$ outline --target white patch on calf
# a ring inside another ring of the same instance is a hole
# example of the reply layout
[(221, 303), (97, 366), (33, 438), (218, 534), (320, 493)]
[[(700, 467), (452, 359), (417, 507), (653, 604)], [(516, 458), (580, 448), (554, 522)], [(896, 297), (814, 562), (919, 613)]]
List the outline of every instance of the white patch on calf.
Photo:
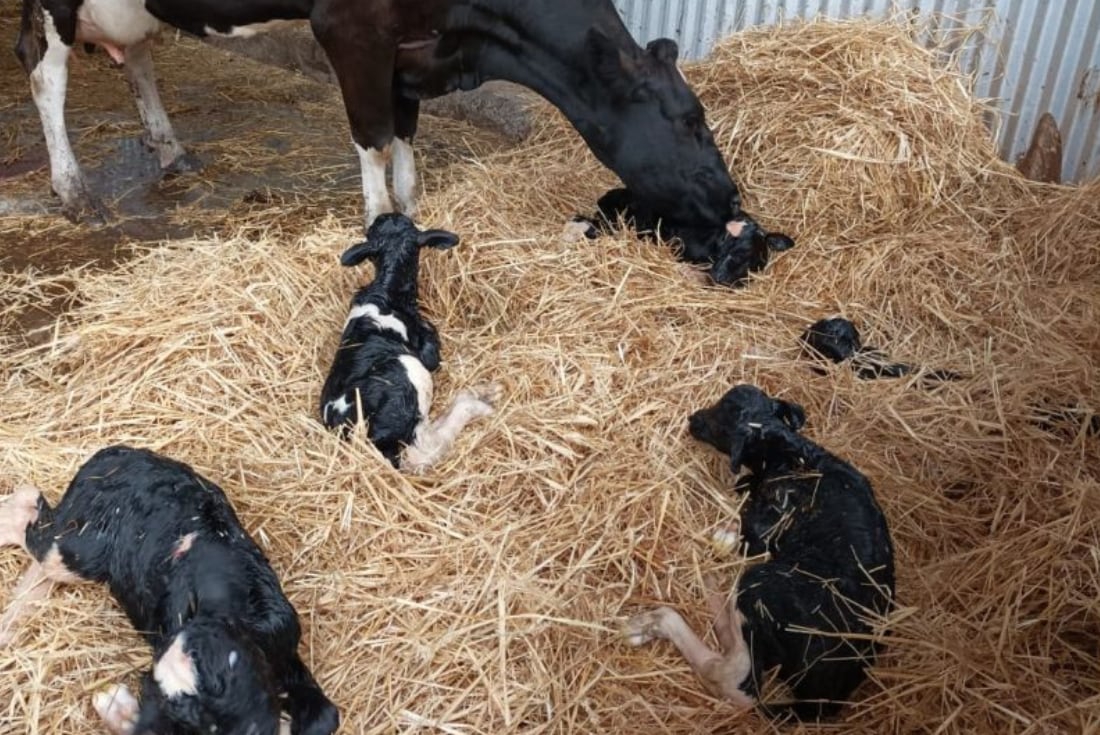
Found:
[(191, 548), (197, 536), (197, 532), (190, 532), (179, 539), (173, 549), (171, 556), (172, 560), (178, 560), (184, 556)]
[(344, 396), (340, 396), (340, 397), (327, 403), (325, 407), (325, 419), (327, 422), (329, 411), (331, 410), (335, 411), (342, 420), (346, 415), (351, 406)]
[(726, 228), (728, 233), (734, 237), (739, 237), (747, 222), (735, 220), (727, 223)]
[(154, 678), (163, 693), (169, 698), (181, 695), (193, 695), (197, 693), (197, 672), (193, 662), (184, 650), (185, 634), (181, 632), (155, 664), (153, 671)]
[(408, 341), (408, 334), (406, 326), (400, 319), (391, 314), (382, 314), (377, 305), (369, 303), (354, 306), (350, 311), (344, 327), (353, 320), (360, 318), (369, 318), (377, 327), (392, 331), (400, 335), (403, 340)]
[(434, 384), (431, 374), (417, 358), (411, 355), (403, 355), (398, 358), (405, 368), (409, 382), (413, 385), (417, 392), (418, 410), (421, 422), (426, 421), (429, 415), (432, 401)]
[(411, 218), (415, 218), (417, 203), (417, 181), (414, 155), (412, 146), (407, 142), (399, 138), (395, 138), (392, 145), (393, 155), (393, 184), (395, 196), (403, 213)]
[(387, 157), (386, 152), (373, 149), (364, 149), (356, 143), (355, 145), (360, 158), (363, 193), (366, 206), (366, 227), (370, 226), (378, 215), (391, 212), (393, 208), (386, 186), (385, 170)]

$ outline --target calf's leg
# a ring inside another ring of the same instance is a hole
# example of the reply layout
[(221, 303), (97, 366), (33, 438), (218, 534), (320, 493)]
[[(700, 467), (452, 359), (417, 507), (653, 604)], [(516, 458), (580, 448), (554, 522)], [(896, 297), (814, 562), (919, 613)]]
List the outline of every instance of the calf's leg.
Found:
[(105, 691), (97, 693), (93, 698), (93, 707), (99, 715), (107, 728), (112, 735), (131, 735), (137, 722), (139, 710), (139, 703), (124, 684), (118, 684)]
[(751, 661), (746, 647), (739, 633), (727, 628), (719, 632), (720, 639), (725, 638), (730, 645), (725, 655), (713, 651), (696, 635), (676, 611), (667, 607), (661, 607), (630, 619), (623, 630), (630, 645), (639, 646), (656, 639), (665, 639), (673, 643), (705, 685), (711, 692), (740, 706), (753, 706), (753, 699), (740, 690), (740, 685), (751, 672)]
[(493, 414), (493, 404), (501, 397), (502, 389), (499, 384), (489, 383), (459, 392), (446, 413), (430, 424), (424, 422), (417, 428), (413, 444), (406, 449), (401, 465), (402, 469), (415, 474), (424, 472), (445, 457), (450, 450), (455, 440), (468, 423), (477, 418)]
[(55, 582), (76, 582), (82, 580), (66, 568), (56, 545), (52, 545), (40, 559), (28, 548), (27, 533), (34, 533), (33, 527), (39, 519), (40, 492), (33, 487), (21, 486), (0, 505), (0, 546), (11, 545), (21, 546), (35, 557), (30, 566), (23, 574), (13, 591), (7, 608), (0, 618), (0, 648), (9, 645), (14, 637), (17, 622), (23, 615), (27, 605), (47, 597)]

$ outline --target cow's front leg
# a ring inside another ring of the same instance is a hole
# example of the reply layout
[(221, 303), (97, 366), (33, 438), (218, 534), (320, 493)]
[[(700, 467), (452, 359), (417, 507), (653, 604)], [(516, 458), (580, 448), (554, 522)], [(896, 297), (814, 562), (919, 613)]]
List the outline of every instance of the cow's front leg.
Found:
[[(311, 23), (315, 36), (325, 52), (338, 79), (354, 142), (360, 158), (365, 206), (365, 229), (369, 227), (378, 215), (394, 211), (386, 185), (385, 169), (394, 135), (393, 96), (393, 78), (397, 44), (375, 25), (375, 21), (357, 6), (346, 8), (348, 0), (317, 4)], [(348, 20), (363, 17), (360, 21)]]
[(127, 47), (124, 52), (124, 70), (146, 132), (146, 144), (157, 153), (162, 170), (173, 173), (182, 173), (200, 170), (201, 164), (197, 158), (187, 152), (177, 139), (159, 94), (154, 73), (150, 42), (146, 41)]
[(416, 132), (419, 113), (419, 100), (397, 95), (394, 100), (394, 114), (395, 138), (393, 142), (393, 188), (397, 203), (402, 212), (410, 218), (415, 219), (417, 210), (417, 177), (412, 143)]
[[(21, 56), (28, 68), (33, 99), (40, 116), (50, 161), (52, 190), (60, 197), (64, 215), (74, 222), (85, 221), (102, 223), (108, 219), (107, 209), (91, 192), (86, 183), (71, 146), (64, 117), (68, 76), (68, 63), (71, 45), (64, 42), (50, 12), (43, 11), (43, 39), (35, 39), (32, 26), (21, 29), (20, 45), (37, 45), (36, 52), (44, 45), (44, 52), (32, 55), (26, 53)], [(74, 29), (67, 29), (67, 35), (73, 36)]]

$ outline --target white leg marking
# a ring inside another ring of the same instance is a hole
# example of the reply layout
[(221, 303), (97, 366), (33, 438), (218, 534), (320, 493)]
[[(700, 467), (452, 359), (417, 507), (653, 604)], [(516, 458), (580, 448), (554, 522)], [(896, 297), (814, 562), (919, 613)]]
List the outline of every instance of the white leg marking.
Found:
[(21, 486), (16, 488), (13, 494), (0, 505), (0, 546), (13, 545), (26, 549), (26, 529), (38, 519), (37, 502), (41, 492), (36, 488), (28, 486)]
[(344, 396), (340, 397), (327, 403), (325, 407), (325, 419), (327, 423), (330, 411), (335, 411), (339, 420), (343, 421), (347, 414), (351, 406)]
[(95, 694), (92, 701), (93, 707), (113, 735), (130, 735), (135, 727), (139, 711), (139, 705), (137, 701), (124, 684), (118, 684), (105, 691)]
[(30, 74), (32, 95), (41, 119), (50, 162), (52, 188), (61, 199), (68, 213), (74, 214), (85, 208), (88, 203), (87, 189), (68, 137), (64, 114), (68, 75), (67, 64), (71, 47), (63, 44), (49, 11), (43, 10), (45, 35), (47, 44), (46, 52)]
[(399, 138), (395, 138), (393, 142), (393, 186), (398, 205), (403, 214), (411, 218), (415, 218), (417, 207), (417, 180), (414, 153), (411, 144)]
[(194, 664), (184, 650), (185, 634), (181, 632), (157, 661), (153, 670), (153, 676), (164, 695), (170, 698), (183, 694), (193, 695), (197, 693), (197, 673)]
[(631, 618), (624, 627), (624, 634), (631, 645), (638, 646), (655, 639), (666, 639), (674, 644), (708, 689), (716, 695), (742, 706), (753, 706), (753, 699), (740, 690), (740, 686), (751, 672), (751, 660), (746, 646), (728, 653), (724, 656), (710, 649), (695, 634), (678, 613), (670, 608), (662, 607)]
[(12, 593), (8, 606), (0, 620), (0, 648), (9, 645), (15, 634), (16, 623), (23, 617), (26, 605), (42, 600), (48, 596), (55, 583), (75, 583), (83, 581), (80, 577), (73, 573), (64, 565), (56, 543), (46, 555), (41, 563), (33, 562), (20, 579)]
[(457, 437), (468, 423), (477, 418), (492, 415), (493, 404), (500, 399), (502, 388), (499, 384), (491, 383), (461, 391), (455, 398), (447, 412), (440, 418), (430, 424), (425, 420), (417, 427), (413, 445), (407, 447), (401, 465), (402, 469), (415, 474), (424, 472), (446, 456)]
[(345, 324), (345, 328), (352, 320), (364, 317), (370, 319), (377, 327), (392, 331), (400, 335), (403, 340), (408, 341), (408, 334), (406, 325), (398, 318), (392, 314), (382, 314), (376, 304), (368, 303), (354, 306), (350, 311)]
[(393, 207), (386, 187), (385, 166), (386, 168), (387, 151), (380, 151), (373, 149), (365, 149), (356, 144), (360, 160), (363, 191), (366, 209), (365, 226), (369, 227), (377, 216), (384, 213), (393, 212)]
[(125, 72), (136, 102), (138, 110), (147, 134), (147, 144), (157, 152), (161, 167), (166, 168), (185, 155), (186, 151), (176, 137), (159, 95), (154, 73), (150, 42), (142, 42), (125, 49)]

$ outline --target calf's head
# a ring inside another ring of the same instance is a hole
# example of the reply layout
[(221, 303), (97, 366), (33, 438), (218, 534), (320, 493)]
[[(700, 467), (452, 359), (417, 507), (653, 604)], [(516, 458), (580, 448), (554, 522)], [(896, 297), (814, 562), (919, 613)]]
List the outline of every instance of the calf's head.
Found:
[(768, 451), (786, 444), (785, 440), (802, 428), (805, 422), (805, 411), (796, 403), (771, 398), (755, 386), (744, 384), (732, 388), (714, 406), (694, 412), (689, 419), (689, 431), (694, 438), (710, 444), (721, 452), (729, 454), (732, 468), (735, 473), (743, 464), (757, 472), (767, 461)]
[(152, 672), (146, 677), (138, 720), (133, 732), (138, 735), (176, 731), (177, 727), (196, 732), (216, 732), (223, 735), (278, 735), (281, 708), (270, 667), (263, 653), (226, 623), (220, 620), (194, 619), (186, 624), (157, 657)]
[(722, 226), (740, 211), (740, 195), (705, 120), (704, 109), (676, 65), (678, 49), (674, 41), (661, 38), (650, 43), (644, 51), (632, 43), (628, 46), (616, 42), (594, 27), (586, 36), (584, 62), (597, 87), (588, 91), (593, 103), (592, 118), (579, 128), (598, 159), (617, 174), (640, 201), (670, 222), (698, 226)]
[(706, 249), (701, 258), (693, 259), (687, 249), (692, 247), (689, 241), (682, 237), (685, 243), (685, 255), (694, 260), (706, 260), (712, 263), (709, 273), (715, 283), (736, 287), (744, 284), (751, 273), (763, 270), (767, 264), (771, 253), (787, 250), (794, 246), (794, 241), (786, 235), (767, 232), (750, 217), (741, 213), (715, 234), (700, 242)]
[(818, 320), (806, 330), (800, 338), (803, 345), (819, 355), (833, 362), (840, 362), (849, 358), (860, 352), (862, 348), (861, 338), (857, 329), (853, 323), (843, 318), (833, 318)]
[(369, 260), (375, 266), (375, 283), (381, 282), (386, 289), (416, 297), (420, 247), (450, 249), (459, 243), (458, 235), (442, 230), (419, 230), (409, 218), (402, 214), (390, 213), (378, 216), (368, 230), (366, 241), (353, 246), (343, 253), (340, 260), (343, 266), (359, 265), (363, 260)]

